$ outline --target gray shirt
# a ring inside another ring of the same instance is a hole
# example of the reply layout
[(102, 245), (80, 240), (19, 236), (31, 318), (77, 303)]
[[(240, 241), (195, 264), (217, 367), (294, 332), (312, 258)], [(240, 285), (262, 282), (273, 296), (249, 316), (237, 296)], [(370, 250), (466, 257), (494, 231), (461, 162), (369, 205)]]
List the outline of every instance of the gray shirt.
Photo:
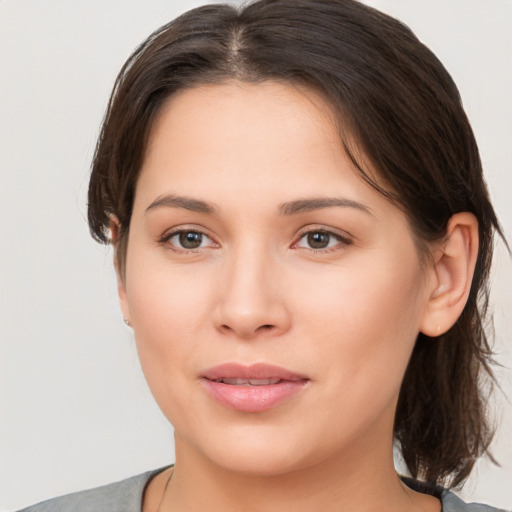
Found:
[[(74, 493), (48, 500), (24, 509), (18, 512), (141, 512), (144, 490), (151, 479), (165, 468), (157, 469), (114, 483), (84, 491)], [(433, 493), (442, 500), (442, 512), (507, 512), (502, 509), (497, 509), (483, 504), (467, 504), (449, 491), (441, 489)], [(423, 486), (409, 479), (405, 479), (406, 484), (413, 489), (424, 492)]]

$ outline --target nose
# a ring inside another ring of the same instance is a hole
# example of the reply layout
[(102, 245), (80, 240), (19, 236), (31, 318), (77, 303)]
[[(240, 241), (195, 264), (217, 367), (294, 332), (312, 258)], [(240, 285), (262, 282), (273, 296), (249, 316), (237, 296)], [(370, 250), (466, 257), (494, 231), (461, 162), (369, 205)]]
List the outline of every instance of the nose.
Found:
[(285, 332), (290, 328), (291, 318), (285, 299), (285, 288), (282, 277), (282, 271), (277, 262), (261, 254), (253, 253), (244, 255), (240, 253), (225, 262), (225, 267), (219, 276), (218, 303), (216, 318), (216, 328), (225, 334), (230, 334), (242, 339), (248, 340), (257, 337), (270, 337), (277, 336)]

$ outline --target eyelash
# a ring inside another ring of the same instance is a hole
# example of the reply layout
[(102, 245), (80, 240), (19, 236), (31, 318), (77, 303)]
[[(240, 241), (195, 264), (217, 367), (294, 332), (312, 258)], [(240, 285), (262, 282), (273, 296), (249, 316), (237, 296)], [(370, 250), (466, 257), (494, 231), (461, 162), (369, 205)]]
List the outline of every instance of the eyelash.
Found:
[[(348, 238), (332, 231), (321, 228), (309, 229), (301, 233), (297, 241), (292, 244), (291, 248), (305, 249), (317, 253), (329, 253), (340, 249), (337, 245), (341, 245), (345, 247), (351, 245), (352, 241)], [(159, 244), (164, 245), (171, 250), (183, 254), (196, 253), (201, 249), (213, 247), (212, 246), (200, 247), (189, 249), (190, 248), (179, 247), (175, 244), (171, 244), (170, 240), (175, 237), (184, 234), (191, 233), (205, 237), (211, 241), (214, 247), (218, 245), (205, 233), (199, 229), (189, 228), (179, 228), (167, 233), (161, 237), (158, 241)], [(330, 244), (332, 237), (339, 243), (334, 246), (322, 248), (304, 247), (298, 247), (298, 245), (303, 239), (313, 234), (328, 235)]]
[(175, 244), (170, 243), (170, 240), (174, 237), (183, 234), (191, 233), (199, 235), (208, 239), (212, 241), (215, 246), (218, 246), (207, 234), (202, 231), (198, 229), (192, 228), (185, 228), (181, 227), (183, 228), (176, 229), (164, 234), (158, 241), (158, 243), (165, 246), (171, 250), (181, 254), (196, 253), (200, 249), (209, 248), (207, 247), (201, 247), (190, 249), (182, 247), (179, 247)]
[(338, 243), (334, 246), (323, 248), (316, 248), (310, 247), (304, 248), (315, 253), (328, 253), (340, 250), (339, 244), (341, 248), (346, 247), (352, 244), (352, 240), (345, 236), (343, 236), (338, 233), (331, 231), (327, 229), (321, 228), (312, 229), (310, 228), (299, 235), (298, 241), (293, 244), (292, 247), (295, 247), (300, 241), (313, 234), (318, 234), (327, 235), (330, 239), (334, 238)]

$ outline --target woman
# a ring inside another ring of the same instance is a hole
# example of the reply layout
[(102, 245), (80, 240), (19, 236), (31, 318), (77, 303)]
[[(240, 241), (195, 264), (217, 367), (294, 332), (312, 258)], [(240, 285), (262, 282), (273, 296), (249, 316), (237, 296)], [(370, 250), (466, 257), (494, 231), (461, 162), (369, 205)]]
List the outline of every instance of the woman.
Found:
[[(380, 510), (405, 511), (493, 510), (466, 504), (444, 489), (463, 483), (478, 457), (486, 453), (492, 434), (485, 415), (485, 398), (477, 383), (490, 374), (491, 352), (483, 329), (494, 231), (502, 234), (485, 187), (476, 144), (453, 81), (436, 58), (401, 23), (352, 0), (258, 1), (240, 9), (217, 5), (193, 10), (156, 32), (131, 56), (118, 77), (96, 150), (89, 190), (89, 225), (96, 240), (114, 245), (120, 302), (126, 323), (133, 328), (142, 367), (156, 401), (175, 429), (176, 465), (108, 486), (46, 502), (26, 510), (153, 510)], [(399, 479), (393, 465), (393, 442), (397, 443), (413, 479)]]

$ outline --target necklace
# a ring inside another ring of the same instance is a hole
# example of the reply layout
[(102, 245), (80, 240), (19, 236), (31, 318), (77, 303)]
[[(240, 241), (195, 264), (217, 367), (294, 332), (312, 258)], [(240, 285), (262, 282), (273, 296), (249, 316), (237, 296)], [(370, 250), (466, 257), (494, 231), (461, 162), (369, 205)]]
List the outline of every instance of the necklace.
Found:
[(172, 468), (172, 470), (169, 476), (165, 486), (160, 500), (158, 506), (156, 510), (156, 512), (161, 512), (161, 507), (163, 502), (169, 486), (174, 472), (174, 468)]

